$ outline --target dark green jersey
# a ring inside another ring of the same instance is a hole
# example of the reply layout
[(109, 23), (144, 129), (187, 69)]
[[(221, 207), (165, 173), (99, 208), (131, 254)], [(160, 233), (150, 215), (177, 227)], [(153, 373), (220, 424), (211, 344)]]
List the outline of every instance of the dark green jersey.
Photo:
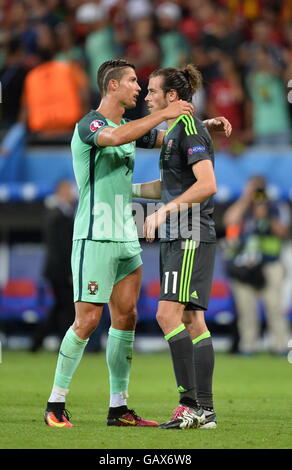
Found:
[[(192, 170), (192, 166), (199, 161), (207, 159), (211, 161), (214, 167), (214, 153), (212, 141), (209, 133), (203, 122), (196, 117), (192, 117), (185, 115), (181, 115), (166, 132), (160, 156), (161, 184), (161, 196), (162, 202), (166, 204), (183, 193), (195, 183), (196, 179)], [(182, 238), (192, 238), (206, 242), (213, 242), (217, 239), (212, 216), (214, 209), (213, 197), (200, 204), (198, 210), (190, 210), (180, 214), (178, 224), (175, 223), (174, 215), (166, 220), (166, 229), (165, 236), (162, 236), (161, 241)], [(199, 215), (199, 227), (194, 227), (198, 220)], [(189, 235), (197, 233), (198, 236)], [(179, 216), (175, 214), (176, 219)]]
[[(76, 125), (71, 144), (74, 171), (80, 195), (77, 213), (75, 218), (73, 239), (105, 240), (114, 241), (133, 241), (138, 239), (136, 227), (132, 214), (132, 178), (134, 166), (135, 148), (135, 142), (113, 147), (101, 147), (97, 145), (96, 140), (97, 135), (106, 126), (119, 127), (96, 111), (92, 110), (79, 121)], [(123, 119), (121, 125), (126, 123)]]

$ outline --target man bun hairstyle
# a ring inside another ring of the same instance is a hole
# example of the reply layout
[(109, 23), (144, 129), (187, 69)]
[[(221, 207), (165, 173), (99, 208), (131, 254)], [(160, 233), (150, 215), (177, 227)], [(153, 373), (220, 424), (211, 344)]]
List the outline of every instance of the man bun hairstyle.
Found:
[(101, 96), (105, 96), (110, 79), (120, 80), (124, 72), (124, 69), (129, 67), (135, 70), (134, 64), (130, 63), (125, 60), (122, 59), (112, 60), (104, 62), (99, 68), (97, 74), (97, 83)]
[(163, 81), (162, 88), (165, 94), (172, 90), (176, 91), (180, 99), (187, 100), (185, 101), (191, 102), (193, 94), (199, 89), (202, 84), (202, 76), (198, 69), (192, 64), (188, 64), (182, 68), (165, 68), (159, 69), (154, 72), (149, 76), (153, 78), (161, 75), (164, 79)]
[(202, 85), (202, 76), (199, 70), (192, 64), (188, 64), (183, 68), (181, 70), (189, 84), (192, 92), (192, 96)]

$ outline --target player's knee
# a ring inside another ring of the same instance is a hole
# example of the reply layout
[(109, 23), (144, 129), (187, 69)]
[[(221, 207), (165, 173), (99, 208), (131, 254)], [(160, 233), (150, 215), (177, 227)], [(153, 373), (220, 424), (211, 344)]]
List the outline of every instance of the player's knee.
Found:
[(89, 330), (93, 331), (98, 325), (99, 321), (99, 316), (94, 312), (92, 312), (88, 317), (86, 320), (85, 324)]
[(135, 328), (136, 323), (137, 319), (137, 311), (136, 306), (129, 306), (128, 308), (124, 309), (117, 314), (116, 317), (116, 321), (120, 324), (123, 329), (130, 330), (134, 328)]
[(125, 316), (127, 320), (127, 322), (133, 325), (135, 325), (137, 320), (137, 312), (136, 307), (132, 307), (134, 308), (130, 308), (125, 314)]
[(99, 316), (95, 311), (91, 311), (87, 313), (86, 317), (81, 318), (83, 319), (77, 318), (73, 324), (73, 328), (77, 335), (84, 339), (89, 337), (91, 335), (98, 325), (99, 321)]
[(182, 317), (182, 321), (186, 327), (191, 325), (192, 323), (192, 316), (190, 312), (188, 312), (184, 311)]
[(167, 321), (167, 313), (165, 311), (158, 309), (157, 313), (156, 314), (156, 319), (159, 325), (163, 328), (165, 324)]

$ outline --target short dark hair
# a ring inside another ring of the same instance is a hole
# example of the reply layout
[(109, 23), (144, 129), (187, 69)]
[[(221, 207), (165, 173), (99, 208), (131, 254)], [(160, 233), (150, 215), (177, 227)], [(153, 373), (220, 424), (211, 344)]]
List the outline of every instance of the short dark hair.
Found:
[(178, 94), (179, 98), (190, 102), (194, 93), (199, 89), (202, 83), (202, 78), (201, 74), (197, 68), (193, 64), (189, 64), (181, 68), (162, 68), (155, 71), (150, 75), (150, 78), (161, 76), (164, 78), (164, 83), (163, 81), (162, 88), (165, 94), (171, 90), (175, 90)]
[(108, 84), (111, 79), (120, 80), (123, 74), (125, 68), (131, 67), (134, 71), (135, 69), (134, 64), (130, 63), (125, 60), (121, 59), (113, 60), (104, 62), (98, 69), (97, 78), (97, 82), (99, 90), (102, 96), (105, 94), (108, 86)]

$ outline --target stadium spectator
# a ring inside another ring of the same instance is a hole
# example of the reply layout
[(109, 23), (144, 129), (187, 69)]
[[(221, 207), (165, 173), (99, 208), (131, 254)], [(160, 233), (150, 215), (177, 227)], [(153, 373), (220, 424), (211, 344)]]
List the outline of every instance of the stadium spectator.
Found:
[(229, 252), (227, 265), (232, 284), (238, 318), (239, 344), (239, 351), (244, 354), (253, 354), (258, 351), (260, 335), (260, 323), (257, 309), (258, 305), (258, 300), (262, 300), (264, 304), (269, 336), (269, 349), (276, 354), (286, 353), (288, 341), (288, 325), (284, 314), (283, 301), (283, 288), (284, 271), (280, 258), (282, 242), (288, 234), (289, 220), (289, 211), (284, 207), (269, 200), (264, 177), (253, 177), (247, 184), (242, 196), (233, 204), (227, 210), (224, 217), (224, 222), (227, 229), (227, 239)]
[(157, 43), (153, 40), (154, 30), (153, 20), (151, 16), (148, 16), (147, 9), (139, 10), (135, 9), (131, 14), (131, 19), (128, 42), (125, 46), (125, 56), (126, 60), (135, 65), (139, 84), (141, 88), (141, 92), (138, 98), (137, 105), (132, 116), (128, 112), (128, 117), (139, 117), (145, 113), (146, 115), (144, 99), (147, 93), (148, 76), (159, 66), (160, 60), (160, 52)]
[[(284, 83), (287, 84), (288, 88), (288, 92), (291, 90), (292, 86), (292, 23), (290, 23), (285, 26), (284, 33), (284, 46), (283, 57), (285, 65), (284, 74)], [(292, 99), (289, 100), (289, 105), (290, 123), (292, 123)]]
[[(183, 4), (183, 9), (188, 12), (187, 15), (184, 15), (181, 21), (180, 26), (181, 31), (188, 36), (194, 45), (199, 39), (199, 33), (208, 30), (209, 26), (213, 24), (215, 20), (216, 11), (215, 4), (212, 0), (192, 0), (188, 1), (186, 0)], [(194, 27), (193, 31), (185, 31), (185, 24), (188, 24), (185, 19), (192, 17), (192, 25), (196, 27)]]
[(243, 124), (243, 109), (244, 91), (241, 85), (241, 80), (232, 60), (228, 55), (222, 54), (218, 54), (218, 66), (219, 72), (218, 76), (209, 82), (208, 91), (208, 116), (210, 117), (219, 115), (224, 116), (230, 121), (233, 131), (233, 135), (228, 139), (220, 137), (215, 138), (217, 142), (223, 146), (235, 147), (238, 142)]
[[(139, 78), (143, 90), (144, 74), (158, 67), (179, 66), (191, 61), (201, 70), (204, 80), (204, 88), (198, 102), (200, 106), (204, 106), (203, 98), (211, 81), (218, 78), (218, 50), (227, 55), (240, 73), (245, 101), (250, 97), (250, 90), (247, 84), (247, 76), (255, 71), (258, 65), (260, 51), (265, 47), (279, 73), (285, 80), (285, 85), (290, 80), (291, 44), (289, 28), (292, 18), (290, 2), (263, 1), (195, 0), (165, 1), (155, 0), (102, 0), (95, 2), (72, 0), (50, 0), (44, 3), (40, 0), (23, 0), (22, 2), (10, 1), (4, 4), (1, 21), (0, 46), (0, 64), (5, 67), (4, 45), (11, 39), (19, 39), (25, 52), (24, 65), (29, 71), (38, 65), (38, 50), (41, 41), (48, 43), (50, 37), (57, 38), (56, 60), (69, 60), (80, 63), (88, 75), (91, 85), (91, 104), (95, 105), (99, 98), (95, 83), (95, 71), (103, 61), (121, 56), (133, 61), (137, 66)], [(241, 138), (243, 145), (252, 140), (249, 106), (247, 108)], [(128, 117), (138, 117), (138, 113), (144, 113), (142, 92), (135, 114)], [(282, 143), (288, 142), (284, 135)], [(148, 28), (147, 37), (143, 36)], [(232, 138), (236, 138), (236, 129)], [(200, 107), (200, 115), (204, 115)], [(152, 22), (155, 18), (154, 29)]]
[(245, 42), (243, 44), (239, 49), (239, 60), (243, 67), (244, 74), (246, 74), (256, 67), (258, 59), (257, 58), (257, 52), (264, 47), (266, 48), (267, 52), (278, 66), (283, 65), (282, 58), (282, 52), (281, 48), (273, 39), (273, 29), (271, 24), (262, 18), (255, 21), (250, 27), (248, 35), (251, 35), (251, 38)]
[[(207, 13), (211, 5), (208, 1), (204, 2), (196, 0), (192, 0), (190, 1), (182, 2), (183, 10), (188, 14), (184, 14), (180, 22), (180, 30), (182, 34), (186, 37), (191, 44), (197, 44), (199, 40), (200, 33), (204, 27), (204, 13), (207, 7)], [(199, 12), (203, 14), (201, 18), (199, 16)], [(212, 7), (211, 10), (212, 13)]]
[(31, 54), (35, 53), (37, 45), (37, 36), (36, 32), (33, 27), (29, 22), (28, 14), (30, 10), (27, 9), (25, 3), (21, 2), (13, 2), (10, 9), (7, 12), (6, 32), (7, 30), (11, 36), (13, 31), (13, 37), (19, 39), (24, 49), (27, 54)]
[(69, 25), (66, 23), (59, 23), (56, 28), (57, 48), (55, 56), (55, 60), (76, 63), (83, 68), (85, 65), (85, 56), (81, 47), (75, 43), (73, 32)]
[(27, 74), (24, 85), (23, 104), (21, 112), (20, 120), (27, 123), (29, 131), (40, 134), (44, 136), (48, 135), (52, 136), (56, 136), (67, 132), (71, 132), (76, 122), (87, 108), (86, 95), (87, 81), (80, 68), (76, 74), (78, 65), (54, 60), (54, 43), (52, 39), (50, 47), (44, 47), (40, 46), (37, 52), (41, 63)]
[(179, 22), (181, 18), (181, 10), (177, 4), (170, 2), (165, 2), (158, 6), (155, 13), (157, 17), (159, 30), (158, 39), (162, 56), (161, 57), (161, 67), (176, 67), (188, 62), (190, 54), (190, 44), (186, 38), (178, 29)]
[(228, 8), (219, 5), (216, 7), (214, 21), (207, 26), (203, 32), (201, 38), (201, 43), (206, 51), (219, 50), (234, 58), (236, 56), (236, 52), (242, 40), (241, 32), (239, 28), (234, 28), (233, 22), (231, 20), (232, 16)]
[(249, 104), (247, 105), (249, 121), (257, 144), (277, 145), (290, 144), (290, 120), (288, 108), (287, 95), (281, 69), (275, 65), (266, 47), (262, 45), (255, 54), (255, 68), (247, 77), (247, 88), (250, 98)]
[(101, 4), (92, 3), (82, 4), (76, 11), (76, 21), (85, 27), (86, 33), (84, 48), (88, 64), (88, 68), (91, 86), (93, 91), (96, 91), (96, 71), (102, 63), (109, 59), (116, 59), (118, 52), (118, 46), (115, 40), (115, 33), (108, 20), (106, 10)]
[(32, 25), (37, 24), (45, 24), (51, 27), (55, 27), (59, 23), (61, 14), (60, 7), (60, 0), (47, 0), (45, 3), (41, 0), (26, 0), (26, 6), (29, 13), (29, 21)]
[(192, 50), (192, 56), (193, 62), (196, 66), (202, 70), (203, 81), (206, 89), (208, 88), (210, 81), (218, 77), (219, 73), (218, 68), (218, 58), (221, 54), (218, 50), (207, 53), (204, 48), (200, 45), (195, 45)]
[(27, 69), (24, 64), (24, 52), (21, 43), (18, 39), (11, 39), (8, 43), (6, 49), (6, 57), (4, 66), (0, 70), (0, 80), (2, 88), (3, 103), (1, 107), (1, 128), (7, 129), (17, 121), (19, 113), (21, 98), (25, 77), (27, 73)]
[(73, 300), (73, 286), (71, 268), (71, 253), (73, 229), (73, 219), (76, 201), (76, 196), (73, 185), (70, 181), (64, 180), (58, 183), (54, 194), (47, 199), (44, 229), (44, 235), (46, 247), (46, 261), (44, 267), (44, 276), (49, 282), (51, 286), (55, 302), (45, 321), (39, 325), (34, 334), (31, 349), (32, 353), (38, 351), (42, 344), (45, 337), (51, 333), (56, 333), (61, 341), (70, 325), (73, 323), (75, 315)]
[(261, 9), (262, 5), (262, 1), (260, 0), (237, 0), (233, 1), (227, 0), (222, 0), (221, 4), (222, 3), (223, 3), (234, 13), (238, 14), (243, 18), (247, 19), (248, 21), (252, 21), (256, 19), (261, 15), (262, 11)]
[(63, 62), (70, 64), (79, 92), (79, 95), (81, 99), (83, 110), (86, 111), (90, 109), (91, 100), (89, 82), (88, 76), (84, 70), (85, 64), (85, 56), (81, 47), (76, 44), (75, 43), (72, 31), (68, 24), (64, 23), (60, 23), (56, 28), (57, 42), (58, 48), (53, 60)]

